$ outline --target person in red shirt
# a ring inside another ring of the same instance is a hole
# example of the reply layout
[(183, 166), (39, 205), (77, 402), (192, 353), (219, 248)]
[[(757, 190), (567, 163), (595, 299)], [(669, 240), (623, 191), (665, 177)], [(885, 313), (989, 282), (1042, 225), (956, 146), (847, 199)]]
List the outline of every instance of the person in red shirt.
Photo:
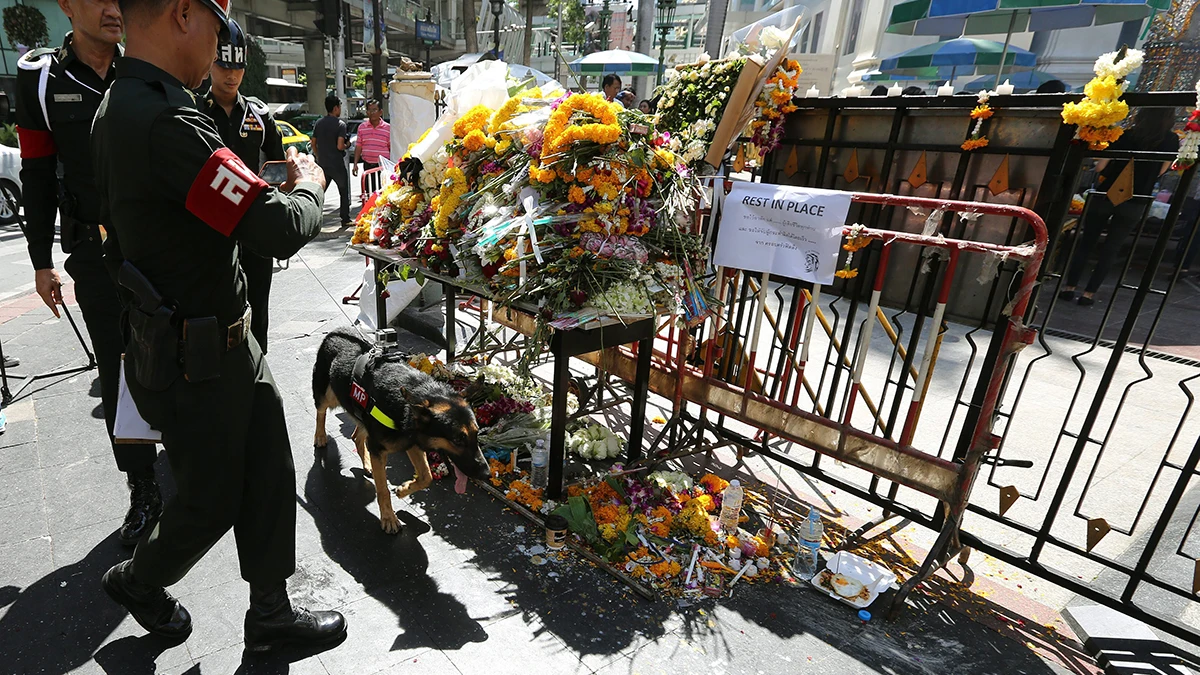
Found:
[(358, 175), (358, 165), (361, 161), (364, 171), (378, 167), (381, 157), (390, 159), (390, 124), (382, 119), (382, 110), (379, 101), (372, 99), (366, 102), (367, 121), (358, 126), (354, 161), (353, 174)]

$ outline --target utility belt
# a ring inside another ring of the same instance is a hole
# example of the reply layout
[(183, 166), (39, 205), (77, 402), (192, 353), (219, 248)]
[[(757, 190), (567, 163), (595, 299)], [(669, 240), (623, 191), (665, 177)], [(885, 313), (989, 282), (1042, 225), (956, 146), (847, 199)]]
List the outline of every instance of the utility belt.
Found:
[(202, 382), (220, 377), (223, 354), (241, 346), (250, 335), (251, 309), (247, 305), (238, 319), (231, 324), (222, 324), (215, 316), (190, 318), (180, 317), (173, 302), (164, 299), (143, 275), (126, 260), (118, 272), (118, 283), (134, 295), (135, 301), (127, 310), (129, 333), (126, 340), (126, 357), (133, 365), (133, 375), (140, 385), (151, 391), (166, 391), (181, 374), (190, 382)]

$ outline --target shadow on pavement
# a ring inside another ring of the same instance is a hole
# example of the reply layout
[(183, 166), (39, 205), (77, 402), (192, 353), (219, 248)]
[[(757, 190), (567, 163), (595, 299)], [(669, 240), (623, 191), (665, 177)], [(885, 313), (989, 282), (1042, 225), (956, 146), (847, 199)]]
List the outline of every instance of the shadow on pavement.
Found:
[[(488, 638), (478, 621), (471, 617), (467, 607), (454, 596), (440, 591), (435, 580), (428, 575), (429, 557), (420, 539), (430, 528), (409, 513), (398, 511), (403, 526), (399, 534), (392, 536), (381, 535), (379, 520), (369, 509), (376, 496), (357, 466), (357, 456), (338, 448), (338, 442), (350, 443), (331, 434), (328, 448), (319, 451), (305, 484), (301, 507), (310, 513), (320, 534), (322, 548), (332, 561), (348, 572), (365, 591), (387, 607), (396, 617), (400, 631), (392, 650), (422, 648), (457, 649), (470, 642), (482, 642)], [(351, 473), (344, 472), (341, 461), (345, 457), (355, 465)], [(426, 632), (426, 626), (437, 629), (436, 636)]]
[[(80, 561), (59, 568), (18, 592), (12, 585), (0, 590), (8, 610), (0, 620), (0, 653), (4, 654), (2, 670), (15, 673), (34, 672), (55, 675), (68, 673), (90, 661), (95, 650), (113, 632), (126, 616), (125, 610), (110, 600), (98, 582), (105, 571), (128, 556), (128, 550), (120, 546), (115, 531), (96, 545)], [(124, 667), (111, 672), (131, 673), (136, 672)]]

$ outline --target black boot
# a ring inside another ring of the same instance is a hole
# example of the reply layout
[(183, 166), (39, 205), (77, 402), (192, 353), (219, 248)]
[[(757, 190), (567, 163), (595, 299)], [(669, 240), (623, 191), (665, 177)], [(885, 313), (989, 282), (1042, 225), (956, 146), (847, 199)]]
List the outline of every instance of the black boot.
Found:
[(251, 585), (250, 606), (245, 619), (245, 647), (248, 652), (267, 652), (286, 645), (303, 645), (307, 647), (316, 647), (340, 641), (346, 634), (345, 618), (337, 611), (310, 611), (300, 607), (293, 608), (287, 595), (285, 581), (270, 585)]
[(145, 474), (135, 475), (131, 473), (129, 481), (130, 495), (130, 506), (123, 524), (118, 533), (120, 542), (127, 546), (136, 545), (156, 524), (163, 510), (163, 505), (160, 493), (153, 471), (151, 470)]
[(132, 572), (132, 560), (117, 564), (102, 576), (102, 586), (112, 599), (126, 608), (137, 622), (150, 633), (171, 639), (179, 640), (187, 637), (192, 629), (190, 614), (174, 597), (163, 588), (142, 583), (134, 579)]

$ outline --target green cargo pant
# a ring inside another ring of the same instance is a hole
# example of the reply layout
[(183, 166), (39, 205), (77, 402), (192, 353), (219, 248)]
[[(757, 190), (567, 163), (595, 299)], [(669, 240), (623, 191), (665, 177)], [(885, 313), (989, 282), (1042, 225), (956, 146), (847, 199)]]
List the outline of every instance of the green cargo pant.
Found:
[(179, 581), (230, 528), (234, 529), (242, 577), (252, 584), (268, 585), (284, 580), (294, 572), (296, 503), (294, 469), (281, 398), (256, 341), (252, 338), (223, 357), (221, 377), (193, 384), (181, 376), (164, 392), (151, 392), (139, 386), (130, 369), (126, 373), (131, 393), (144, 419), (163, 434), (163, 443), (177, 486), (177, 495), (166, 504), (161, 519), (148, 538), (138, 545), (133, 556), (133, 574), (138, 581), (167, 587)]

